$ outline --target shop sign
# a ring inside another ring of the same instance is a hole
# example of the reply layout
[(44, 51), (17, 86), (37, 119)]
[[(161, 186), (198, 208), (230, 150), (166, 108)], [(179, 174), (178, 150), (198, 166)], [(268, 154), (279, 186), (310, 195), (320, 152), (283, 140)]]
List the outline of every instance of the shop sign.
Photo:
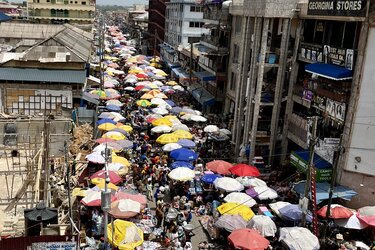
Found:
[(315, 147), (315, 153), (317, 154), (325, 160), (330, 163), (333, 164), (333, 160), (334, 152), (338, 146), (340, 141), (340, 139), (338, 138), (324, 138), (324, 140), (319, 139), (319, 140)]
[(37, 243), (33, 243), (31, 249), (34, 250), (73, 250), (77, 249), (77, 243), (75, 242), (41, 242)]
[(338, 120), (343, 121), (344, 121), (345, 115), (346, 107), (345, 103), (337, 102), (327, 98), (326, 103), (326, 112), (332, 117)]
[(323, 97), (317, 95), (314, 95), (314, 106), (320, 109), (325, 111), (326, 109), (326, 99), (327, 98)]
[(353, 65), (353, 61), (354, 51), (352, 50), (340, 48), (332, 47), (328, 45), (324, 45), (323, 47), (323, 51), (324, 63), (332, 64), (344, 67), (346, 67), (351, 70)]
[[(303, 173), (304, 173), (307, 171), (308, 167), (308, 162), (307, 162), (299, 157), (299, 156), (294, 153), (296, 152), (292, 152), (290, 156), (290, 161), (291, 165), (292, 165), (298, 169)], [(332, 173), (332, 169), (315, 169), (316, 171), (316, 180), (317, 182), (330, 181), (331, 179)]]
[(309, 0), (307, 13), (308, 15), (323, 16), (333, 16), (354, 17), (366, 17), (367, 4), (367, 0)]
[(310, 90), (306, 89), (303, 91), (303, 95), (302, 99), (307, 100), (305, 101), (311, 102), (313, 99), (313, 92)]
[(301, 44), (301, 50), (300, 54), (301, 58), (302, 58), (315, 62), (323, 62), (323, 51), (321, 46), (319, 46), (308, 44)]

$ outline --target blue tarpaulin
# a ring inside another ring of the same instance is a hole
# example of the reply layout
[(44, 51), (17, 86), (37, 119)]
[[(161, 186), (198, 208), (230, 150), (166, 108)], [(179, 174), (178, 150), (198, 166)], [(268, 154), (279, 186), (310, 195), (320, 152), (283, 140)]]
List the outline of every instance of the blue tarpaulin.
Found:
[(215, 97), (211, 94), (205, 89), (202, 87), (198, 88), (197, 88), (192, 91), (192, 95), (201, 105), (206, 106), (213, 105), (215, 102)]
[(212, 74), (211, 73), (206, 71), (201, 71), (203, 72), (196, 72), (194, 73), (200, 80), (205, 81), (214, 81), (216, 80), (216, 76)]
[(2, 12), (0, 12), (0, 22), (4, 22), (9, 21), (12, 19), (11, 17)]
[[(333, 166), (329, 162), (325, 160), (315, 153), (314, 154), (314, 160), (313, 160), (315, 168), (320, 169), (325, 169), (330, 168)], [(297, 155), (297, 156), (301, 158), (306, 162), (310, 161), (309, 160), (309, 151), (294, 151), (293, 153)]]
[[(334, 186), (333, 194), (332, 198), (339, 198), (350, 201), (352, 198), (358, 193), (353, 190), (349, 188), (344, 186), (339, 185), (335, 187)], [(330, 184), (326, 182), (321, 182), (323, 183), (316, 183), (316, 193), (317, 203), (320, 203), (325, 200), (329, 199), (329, 194)], [(301, 181), (303, 182), (296, 183), (293, 188), (293, 190), (299, 194), (300, 196), (304, 196), (305, 181)]]
[(305, 71), (323, 77), (334, 80), (342, 80), (351, 79), (353, 74), (353, 72), (352, 71), (340, 66), (330, 64), (318, 63), (312, 63), (314, 64), (309, 64), (305, 66)]
[(173, 68), (172, 70), (174, 73), (175, 74), (179, 77), (182, 78), (189, 78), (189, 74), (182, 68), (181, 67), (177, 68)]

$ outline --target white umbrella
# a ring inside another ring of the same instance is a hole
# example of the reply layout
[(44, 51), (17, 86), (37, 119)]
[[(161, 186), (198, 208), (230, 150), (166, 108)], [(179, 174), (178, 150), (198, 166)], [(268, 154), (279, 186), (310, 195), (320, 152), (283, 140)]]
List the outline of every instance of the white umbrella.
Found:
[(195, 175), (195, 171), (192, 170), (188, 168), (183, 167), (180, 167), (173, 169), (168, 175), (171, 179), (181, 181), (185, 181), (194, 179)]
[(184, 91), (184, 88), (183, 87), (179, 85), (176, 85), (172, 87), (174, 90), (180, 91)]
[(356, 245), (354, 246), (363, 250), (370, 250), (370, 247), (368, 246), (364, 243), (360, 241), (355, 241), (354, 244)]
[(152, 83), (160, 87), (165, 85), (160, 81), (158, 80), (155, 81), (152, 82)]
[(105, 144), (100, 144), (96, 146), (92, 151), (96, 153), (101, 154), (101, 152), (104, 152), (106, 148), (106, 147), (113, 150), (113, 147), (109, 146)]
[(198, 122), (206, 122), (207, 120), (206, 118), (200, 115), (192, 115), (190, 118), (190, 120)]
[(125, 87), (124, 90), (129, 91), (134, 91), (134, 87), (128, 86), (129, 87)]
[(169, 152), (176, 149), (182, 148), (182, 146), (180, 144), (176, 143), (167, 143), (169, 144), (165, 144), (162, 149), (163, 149), (163, 151)]
[(129, 78), (124, 82), (127, 83), (136, 83), (138, 81), (136, 77), (135, 76), (130, 78)]
[(270, 217), (262, 215), (254, 215), (250, 220), (247, 225), (247, 228), (254, 229), (259, 232), (262, 236), (267, 237), (274, 237), (277, 231), (277, 229), (276, 225)]
[(155, 108), (151, 110), (153, 111), (152, 112), (157, 114), (164, 115), (168, 114), (169, 112), (167, 109), (163, 108)]
[(227, 135), (231, 135), (232, 133), (230, 130), (223, 128), (219, 130), (221, 131), (220, 132)]
[(153, 98), (152, 100), (151, 98), (151, 103), (155, 105), (162, 105), (167, 104), (163, 99), (159, 98)]
[(157, 133), (167, 133), (171, 132), (172, 128), (166, 125), (160, 125), (158, 126), (157, 126), (151, 129), (152, 132)]
[(334, 221), (338, 226), (350, 229), (356, 229), (358, 230), (366, 228), (368, 225), (358, 219), (357, 214), (355, 211), (352, 216), (347, 219), (335, 219)]
[(140, 203), (130, 199), (121, 199), (120, 201), (119, 199), (118, 209), (122, 212), (132, 212), (139, 213), (141, 209), (141, 205)]
[(282, 227), (284, 228), (280, 228), (280, 234), (279, 241), (280, 241), (284, 242), (286, 246), (288, 246), (290, 250), (307, 250), (305, 249), (313, 250), (319, 250), (320, 246), (318, 238), (310, 232), (307, 228), (299, 227)]
[[(120, 163), (109, 163), (107, 167), (108, 171), (114, 171), (116, 172), (125, 167), (124, 166), (124, 165)], [(105, 170), (105, 168), (104, 166), (102, 170)]]
[(172, 123), (172, 128), (175, 126), (177, 126), (182, 124), (181, 121), (177, 118), (169, 118), (169, 119)]
[(282, 216), (279, 211), (279, 209), (280, 209), (286, 206), (291, 205), (291, 203), (282, 201), (277, 201), (279, 202), (271, 203), (269, 205), (272, 211), (280, 217)]
[(217, 178), (214, 182), (215, 187), (224, 191), (229, 192), (242, 191), (244, 188), (244, 186), (236, 180), (232, 178), (228, 177), (225, 177), (221, 178)]
[(274, 199), (278, 197), (278, 195), (276, 191), (266, 186), (257, 186), (252, 188), (257, 194), (257, 196), (256, 196), (259, 200), (263, 200)]
[(211, 133), (219, 132), (219, 128), (215, 125), (209, 125), (203, 128), (204, 132)]
[(267, 186), (266, 182), (263, 181), (263, 180), (253, 177), (237, 177), (236, 180), (237, 180), (243, 185), (246, 187), (250, 187), (250, 186), (254, 187), (259, 186)]
[(105, 159), (104, 158), (100, 153), (101, 152), (94, 152), (86, 156), (86, 159), (91, 162), (100, 164), (104, 164), (105, 163)]
[(189, 127), (186, 125), (181, 123), (181, 124), (174, 125), (172, 128), (172, 131), (181, 130), (189, 131)]
[(111, 112), (111, 113), (114, 117), (114, 119), (113, 120), (117, 122), (121, 120), (122, 120), (126, 119), (120, 114), (116, 112)]
[(231, 192), (233, 193), (229, 193), (224, 199), (225, 202), (233, 202), (245, 205), (249, 207), (255, 206), (256, 202), (253, 198), (248, 195), (244, 193), (238, 192)]
[(181, 115), (181, 119), (186, 120), (191, 120), (191, 117), (194, 115), (192, 114), (188, 113), (186, 114), (182, 116)]

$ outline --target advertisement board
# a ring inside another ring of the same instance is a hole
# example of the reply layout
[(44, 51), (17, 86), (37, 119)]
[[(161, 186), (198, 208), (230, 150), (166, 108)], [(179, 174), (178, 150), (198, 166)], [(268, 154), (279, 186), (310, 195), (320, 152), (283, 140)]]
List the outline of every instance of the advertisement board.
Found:
[(309, 0), (308, 4), (307, 15), (324, 16), (333, 16), (354, 17), (366, 17), (367, 11), (367, 0)]

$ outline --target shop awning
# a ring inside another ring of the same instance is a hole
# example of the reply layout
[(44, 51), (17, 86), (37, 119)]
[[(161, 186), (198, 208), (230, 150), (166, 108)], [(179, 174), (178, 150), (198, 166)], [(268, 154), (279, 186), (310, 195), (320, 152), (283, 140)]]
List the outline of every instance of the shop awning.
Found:
[(181, 64), (177, 62), (175, 63), (169, 62), (167, 63), (168, 67), (170, 67), (171, 69), (175, 68), (177, 68), (181, 67)]
[(206, 106), (213, 105), (215, 101), (215, 97), (211, 94), (205, 89), (202, 87), (198, 88), (196, 88), (196, 89), (192, 91), (192, 95), (202, 106)]
[(312, 63), (314, 64), (309, 64), (305, 66), (305, 71), (326, 78), (334, 80), (344, 80), (351, 79), (353, 74), (353, 72), (352, 71), (340, 66), (330, 64), (318, 63)]
[(173, 68), (172, 71), (173, 72), (179, 77), (182, 78), (189, 78), (189, 74), (181, 67), (177, 68)]
[[(343, 199), (349, 201), (356, 195), (357, 195), (357, 192), (349, 188), (344, 186), (339, 185), (335, 187), (334, 186), (333, 194), (333, 198), (338, 198)], [(322, 201), (330, 199), (329, 198), (329, 193), (330, 185), (327, 181), (322, 183), (316, 183), (316, 191), (317, 203), (321, 203)], [(304, 196), (305, 181), (303, 181), (298, 183), (294, 184), (293, 190), (301, 196)]]
[(196, 72), (194, 73), (200, 80), (205, 81), (214, 81), (216, 80), (216, 76), (212, 74), (211, 73), (206, 71), (201, 71), (203, 72)]
[(48, 69), (26, 68), (8, 68), (2, 67), (4, 68), (0, 68), (0, 80), (16, 81), (39, 82), (62, 83), (77, 83), (84, 84), (86, 81), (86, 70), (56, 70)]
[(193, 91), (197, 89), (202, 87), (201, 84), (197, 83), (193, 84), (192, 85), (187, 87), (188, 92), (192, 94)]

